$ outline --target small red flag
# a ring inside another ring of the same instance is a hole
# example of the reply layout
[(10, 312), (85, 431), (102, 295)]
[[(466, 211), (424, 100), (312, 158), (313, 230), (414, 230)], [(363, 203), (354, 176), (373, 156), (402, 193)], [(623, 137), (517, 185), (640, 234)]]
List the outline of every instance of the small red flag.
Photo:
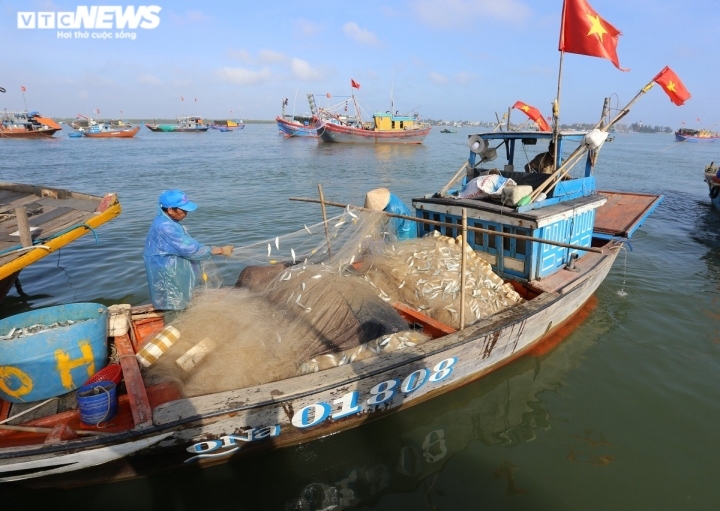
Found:
[(194, 98), (194, 101), (197, 102), (197, 98)]
[(622, 34), (616, 28), (598, 15), (586, 0), (564, 0), (559, 45), (559, 51), (598, 57), (608, 59), (619, 69), (623, 71), (629, 70), (620, 67), (617, 52), (618, 37)]
[(685, 101), (691, 97), (690, 93), (688, 91), (675, 73), (667, 66), (653, 78), (653, 81), (659, 84), (668, 95), (673, 103), (678, 106), (683, 105)]
[(21, 86), (21, 88), (22, 92), (26, 92), (26, 90), (25, 86)]
[(526, 113), (528, 117), (532, 120), (537, 124), (541, 131), (551, 131), (550, 127), (545, 119), (538, 109), (520, 101), (517, 101), (513, 106), (513, 108), (516, 108)]
[(701, 119), (700, 118), (696, 118), (696, 119), (699, 123)]
[(181, 96), (181, 101), (184, 101), (184, 97)]
[(329, 99), (333, 96), (329, 93), (326, 93), (326, 97)]
[(354, 80), (352, 78), (351, 81), (351, 87), (353, 88), (360, 89), (360, 84)]

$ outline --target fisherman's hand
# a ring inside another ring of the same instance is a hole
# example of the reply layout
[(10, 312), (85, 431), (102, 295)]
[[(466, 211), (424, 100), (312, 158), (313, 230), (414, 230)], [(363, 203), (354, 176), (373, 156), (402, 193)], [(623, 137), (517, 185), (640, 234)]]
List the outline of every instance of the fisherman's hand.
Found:
[(214, 255), (222, 255), (223, 253), (223, 248), (221, 247), (212, 247), (211, 250), (211, 254)]
[(227, 257), (228, 257), (233, 254), (232, 253), (234, 249), (235, 248), (231, 245), (224, 245), (226, 246), (220, 247), (223, 255)]

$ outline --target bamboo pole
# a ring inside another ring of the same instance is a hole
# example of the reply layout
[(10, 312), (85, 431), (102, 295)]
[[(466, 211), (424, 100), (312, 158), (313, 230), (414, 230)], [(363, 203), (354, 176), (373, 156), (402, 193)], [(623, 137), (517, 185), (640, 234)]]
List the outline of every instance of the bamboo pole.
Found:
[(468, 165), (467, 160), (464, 164), (451, 179), (437, 194), (442, 197), (448, 190), (460, 177), (467, 167)]
[(459, 329), (463, 331), (465, 323), (465, 295), (466, 275), (467, 245), (467, 235), (468, 231), (467, 218), (467, 212), (466, 208), (462, 208), (462, 229), (461, 252), (461, 264), (460, 287), (460, 316)]
[[(602, 249), (594, 247), (587, 247), (548, 240), (534, 237), (497, 231), (475, 227), (467, 227), (468, 231), (474, 232), (485, 233), (498, 236), (530, 241), (588, 252), (599, 253), (605, 253)], [(352, 208), (361, 211), (380, 213), (393, 218), (400, 218), (435, 226), (457, 228), (457, 224), (417, 218), (412, 216), (389, 213), (383, 211), (379, 212), (357, 206), (329, 201), (324, 201), (324, 204), (335, 207), (344, 208)], [(292, 197), (288, 199), (294, 201), (316, 203), (321, 202), (317, 199)]]
[(332, 257), (331, 250), (330, 240), (326, 210), (325, 206), (326, 202), (324, 200), (324, 196), (321, 184), (318, 184), (319, 195), (325, 232), (328, 249), (328, 255)]

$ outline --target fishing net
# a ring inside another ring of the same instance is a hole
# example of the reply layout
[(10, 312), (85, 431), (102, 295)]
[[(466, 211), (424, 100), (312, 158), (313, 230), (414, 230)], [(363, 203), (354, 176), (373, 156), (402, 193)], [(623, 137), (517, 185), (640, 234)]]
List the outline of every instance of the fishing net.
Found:
[[(201, 284), (190, 307), (169, 321), (180, 333), (180, 338), (144, 372), (147, 383), (152, 384), (171, 379), (180, 385), (187, 397), (252, 386), (382, 356), (429, 341), (428, 336), (414, 329), (392, 304), (399, 301), (421, 313), (459, 329), (461, 249), (456, 240), (435, 234), (421, 239), (398, 241), (387, 228), (388, 217), (380, 213), (370, 212), (355, 213), (347, 209), (341, 215), (283, 236), (235, 249), (230, 259), (244, 266), (234, 287), (221, 287), (217, 269), (209, 265), (203, 267)], [(506, 284), (492, 272), (490, 265), (469, 249), (466, 270), (466, 325), (522, 301), (510, 284)]]

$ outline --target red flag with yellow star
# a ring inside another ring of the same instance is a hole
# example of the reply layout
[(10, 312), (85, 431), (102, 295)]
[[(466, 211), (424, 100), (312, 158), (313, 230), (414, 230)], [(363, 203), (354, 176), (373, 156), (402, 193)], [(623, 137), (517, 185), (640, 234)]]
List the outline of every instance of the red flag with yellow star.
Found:
[(675, 73), (667, 66), (659, 73), (654, 77), (653, 81), (659, 84), (668, 95), (673, 103), (678, 106), (683, 105), (685, 101), (691, 97), (690, 93), (688, 91)]
[(586, 0), (564, 0), (559, 45), (559, 51), (598, 57), (610, 60), (620, 71), (629, 71), (620, 67), (617, 52), (618, 38), (622, 33), (596, 13)]
[(512, 107), (522, 111), (526, 113), (528, 117), (536, 123), (541, 131), (552, 131), (548, 123), (538, 109), (520, 101), (517, 101)]

